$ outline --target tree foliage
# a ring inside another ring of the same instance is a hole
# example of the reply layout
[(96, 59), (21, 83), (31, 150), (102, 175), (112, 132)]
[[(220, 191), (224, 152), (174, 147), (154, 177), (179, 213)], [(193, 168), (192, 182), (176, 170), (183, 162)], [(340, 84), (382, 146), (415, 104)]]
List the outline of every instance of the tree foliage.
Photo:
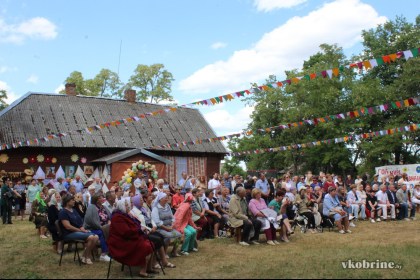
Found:
[[(390, 111), (375, 115), (371, 115), (355, 119), (335, 120), (315, 126), (302, 126), (260, 134), (255, 133), (256, 129), (276, 126), (293, 122), (336, 114), (357, 109), (419, 96), (420, 82), (418, 75), (420, 68), (420, 57), (408, 60), (400, 59), (395, 63), (379, 66), (368, 71), (358, 72), (347, 69), (337, 78), (328, 79), (318, 78), (289, 85), (284, 88), (273, 88), (257, 92), (246, 100), (247, 104), (256, 106), (248, 128), (254, 131), (254, 135), (230, 141), (229, 148), (234, 151), (241, 151), (292, 145), (340, 137), (354, 133), (358, 134), (406, 125), (420, 122), (420, 112), (418, 106)], [(245, 161), (249, 169), (285, 169), (300, 173), (310, 170), (314, 172), (325, 171), (341, 174), (365, 171), (373, 173), (374, 167), (387, 164), (414, 163), (420, 161), (419, 140), (419, 131), (397, 135), (378, 137), (361, 141), (352, 141), (346, 144), (323, 145), (299, 150), (292, 150), (254, 155), (248, 155), (237, 158)], [(420, 46), (420, 17), (417, 17), (415, 24), (408, 23), (404, 18), (399, 18), (362, 33), (364, 49), (362, 53), (349, 59), (344, 54), (342, 48), (336, 45), (321, 44), (319, 52), (311, 56), (302, 64), (302, 69), (286, 72), (287, 79), (299, 77), (348, 64), (352, 61), (371, 59), (387, 54)], [(267, 83), (277, 82), (276, 76), (269, 76)]]
[[(173, 97), (170, 95), (171, 89), (171, 84), (174, 79), (171, 73), (165, 69), (163, 64), (143, 65), (139, 64), (136, 68), (128, 83), (124, 84), (120, 79), (118, 74), (108, 69), (102, 69), (93, 79), (85, 79), (82, 73), (78, 71), (74, 71), (65, 79), (65, 83), (75, 83), (77, 91), (80, 95), (123, 98), (123, 94), (124, 90), (130, 88), (137, 89), (137, 100), (142, 101), (149, 101), (152, 103), (157, 103), (163, 100), (173, 101)], [(59, 93), (65, 93), (64, 90)]]
[(6, 90), (0, 90), (0, 111), (6, 108), (9, 105), (6, 102), (7, 96), (7, 94)]

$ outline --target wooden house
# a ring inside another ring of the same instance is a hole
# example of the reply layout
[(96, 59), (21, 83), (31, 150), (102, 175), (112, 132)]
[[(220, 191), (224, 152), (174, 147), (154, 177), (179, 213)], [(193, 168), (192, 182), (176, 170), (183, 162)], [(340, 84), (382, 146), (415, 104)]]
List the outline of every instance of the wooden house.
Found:
[[(49, 177), (53, 177), (60, 165), (65, 171), (67, 176), (71, 176), (79, 165), (89, 175), (93, 168), (107, 166), (113, 181), (121, 180), (122, 172), (141, 159), (157, 166), (158, 176), (174, 184), (180, 179), (181, 172), (185, 171), (189, 174), (208, 176), (220, 170), (220, 163), (227, 151), (220, 142), (210, 142), (194, 145), (182, 145), (178, 147), (152, 148), (153, 147), (216, 137), (215, 133), (198, 110), (189, 108), (179, 107), (173, 111), (168, 111), (171, 107), (163, 105), (135, 102), (136, 93), (132, 90), (126, 91), (124, 100), (76, 95), (74, 85), (66, 84), (66, 94), (35, 93), (31, 91), (0, 112), (0, 145), (22, 142), (22, 146), (10, 149), (1, 149), (0, 154), (0, 170), (17, 178), (26, 168), (36, 170), (40, 166)], [(66, 133), (67, 137), (58, 137), (27, 146), (25, 141), (41, 138), (56, 133)], [(112, 126), (113, 121), (141, 115), (145, 113), (146, 117), (139, 120)], [(91, 131), (84, 131), (84, 128), (107, 123), (112, 125)], [(147, 113), (166, 110), (167, 111), (152, 116)]]

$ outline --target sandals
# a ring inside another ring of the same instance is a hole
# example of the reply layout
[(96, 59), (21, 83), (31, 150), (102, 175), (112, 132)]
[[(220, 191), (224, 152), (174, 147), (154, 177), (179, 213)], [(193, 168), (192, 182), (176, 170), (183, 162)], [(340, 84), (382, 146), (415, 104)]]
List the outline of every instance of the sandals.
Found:
[(175, 268), (177, 267), (173, 264), (169, 262), (164, 266), (167, 268)]

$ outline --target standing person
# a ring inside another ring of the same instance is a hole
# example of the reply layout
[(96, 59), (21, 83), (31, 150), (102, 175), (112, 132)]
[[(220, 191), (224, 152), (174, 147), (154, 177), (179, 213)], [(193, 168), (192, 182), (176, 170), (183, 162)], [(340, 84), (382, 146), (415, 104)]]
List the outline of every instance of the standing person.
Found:
[(224, 186), (229, 189), (229, 191), (231, 194), (233, 190), (232, 187), (232, 177), (231, 175), (230, 177), (228, 172), (224, 172), (223, 177)]
[(181, 204), (174, 215), (175, 221), (173, 225), (173, 229), (177, 231), (183, 235), (184, 239), (183, 244), (181, 248), (181, 255), (189, 255), (189, 252), (194, 251), (192, 252), (196, 252), (199, 250), (195, 247), (197, 231), (202, 229), (196, 226), (192, 219), (192, 214), (191, 203), (193, 202), (194, 198), (191, 193), (187, 193), (185, 197), (185, 201)]
[(267, 179), (266, 178), (265, 173), (261, 172), (260, 174), (260, 178), (257, 181), (255, 187), (256, 188), (260, 190), (261, 190), (261, 195), (265, 202), (268, 204), (270, 195), (270, 186)]
[(84, 185), (79, 175), (77, 175), (73, 181), (72, 180), (71, 185), (74, 185), (76, 188), (76, 193), (83, 193), (84, 187)]
[(14, 187), (14, 190), (21, 196), (16, 196), (15, 201), (15, 219), (17, 219), (17, 216), (20, 215), (22, 220), (24, 219), (26, 207), (26, 188), (24, 184), (23, 185), (21, 180), (19, 180)]
[[(350, 185), (355, 184), (354, 180), (353, 180), (351, 175), (347, 175), (345, 183), (346, 186), (352, 186)], [(357, 187), (357, 184), (356, 185)]]
[(2, 210), (2, 218), (3, 224), (12, 224), (11, 218), (12, 214), (12, 205), (14, 197), (15, 196), (19, 197), (20, 195), (14, 190), (13, 189), (13, 183), (10, 179), (6, 179), (1, 189), (1, 198), (0, 202)]
[(64, 192), (62, 191), (67, 192), (67, 190), (64, 185), (63, 182), (63, 178), (58, 178), (56, 183), (54, 185), (54, 189), (59, 193)]
[[(35, 199), (37, 193), (42, 191), (42, 189), (38, 184), (37, 186), (36, 181), (37, 180), (33, 179), (27, 189), (27, 201), (29, 204), (29, 208), (32, 209), (32, 204)], [(32, 221), (33, 219), (32, 214), (30, 214), (29, 220)]]
[(147, 188), (146, 184), (146, 180), (144, 179), (144, 175), (142, 171), (138, 171), (137, 173), (137, 177), (134, 181), (133, 183), (135, 188), (135, 191), (136, 195), (140, 193), (142, 189), (143, 190), (146, 190)]
[(208, 190), (213, 190), (215, 196), (219, 192), (221, 188), (221, 184), (219, 180), (219, 175), (218, 173), (214, 173), (213, 175), (213, 179), (210, 180), (208, 184)]
[(178, 185), (180, 188), (181, 186), (181, 194), (185, 195), (186, 191), (187, 193), (186, 189), (192, 189), (193, 187), (191, 185), (190, 178), (193, 176), (188, 176), (186, 172), (184, 170), (181, 175), (182, 178), (179, 180)]

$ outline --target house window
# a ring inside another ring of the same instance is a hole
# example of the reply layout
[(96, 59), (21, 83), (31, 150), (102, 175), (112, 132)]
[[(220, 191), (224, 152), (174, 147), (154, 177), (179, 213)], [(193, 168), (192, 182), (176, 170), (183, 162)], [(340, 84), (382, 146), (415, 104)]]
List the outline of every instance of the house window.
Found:
[(185, 157), (176, 157), (176, 182), (180, 182), (179, 181), (182, 177), (182, 172), (187, 172), (188, 174), (187, 165), (187, 158)]

